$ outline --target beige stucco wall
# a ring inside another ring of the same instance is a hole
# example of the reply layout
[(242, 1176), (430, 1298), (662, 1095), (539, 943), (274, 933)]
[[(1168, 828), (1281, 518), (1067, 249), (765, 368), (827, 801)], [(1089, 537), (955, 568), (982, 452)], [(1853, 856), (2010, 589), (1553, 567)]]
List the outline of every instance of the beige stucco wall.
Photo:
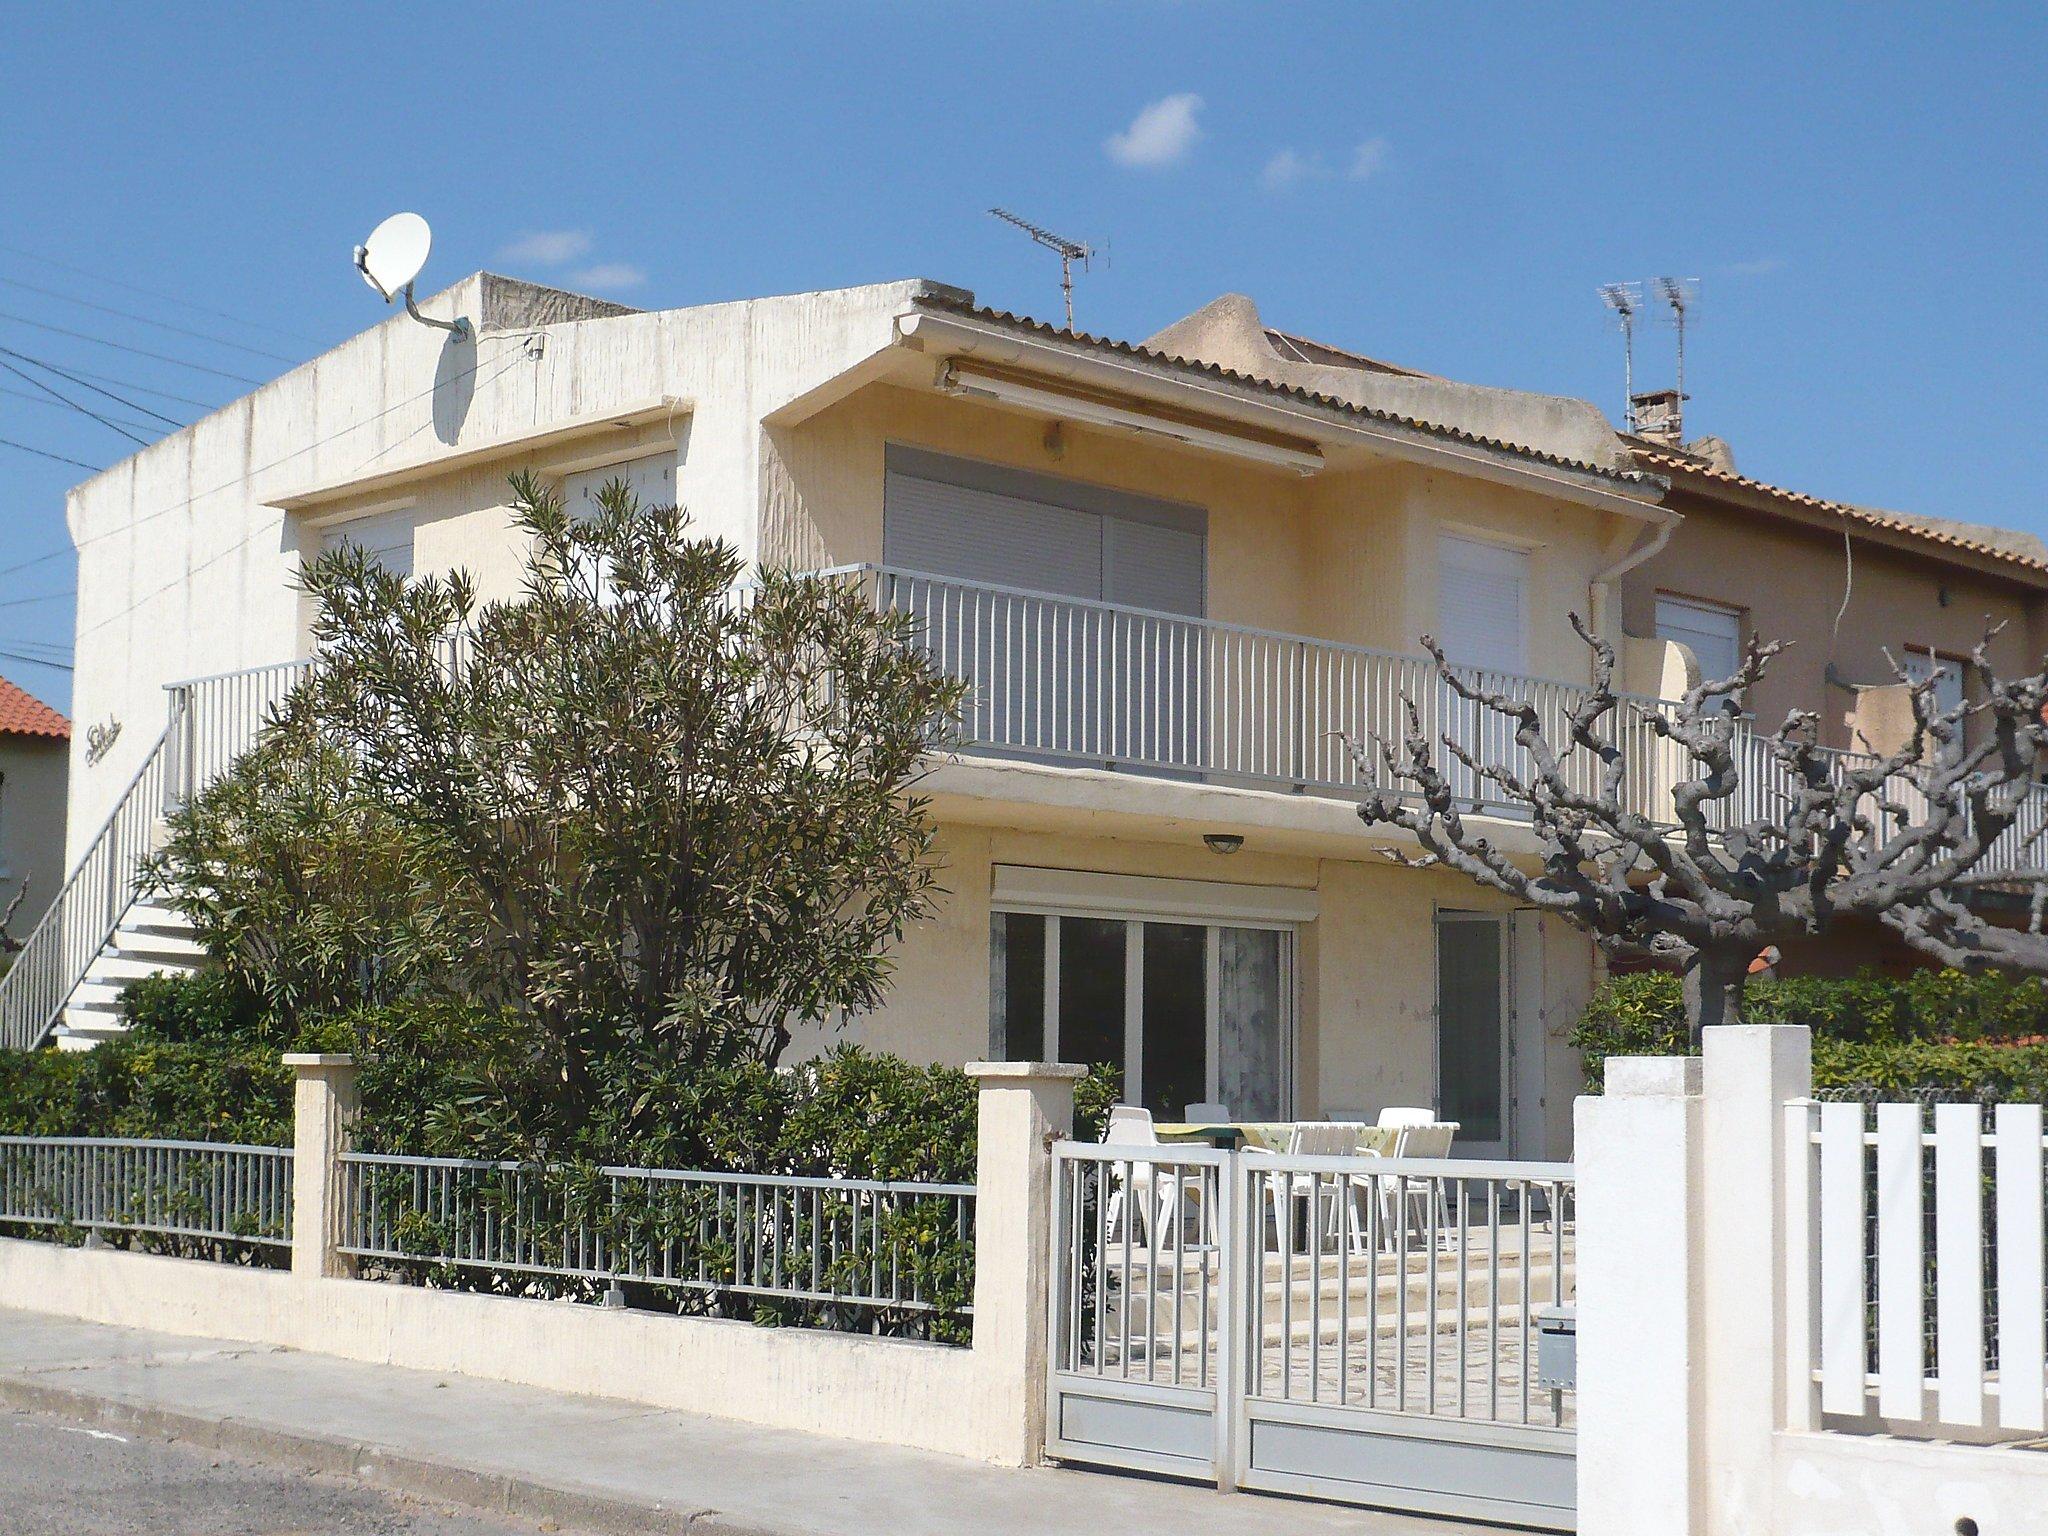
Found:
[(1436, 622), (1436, 534), (1451, 531), (1515, 544), (1531, 554), (1531, 671), (1578, 682), (1590, 677), (1590, 661), (1565, 615), (1588, 610), (1590, 579), (1607, 563), (1617, 521), (1612, 515), (1492, 483), (1384, 461), (1330, 469), (1311, 477), (1068, 423), (1053, 437), (1034, 416), (900, 387), (875, 385), (801, 423), (765, 431), (761, 552), (765, 561), (811, 566), (880, 561), (882, 554), (884, 454), (891, 441), (1203, 507), (1209, 513), (1208, 617), (1222, 622), (1410, 653)]
[(55, 738), (0, 734), (0, 910), (4, 910), (26, 879), (29, 890), (8, 927), (15, 939), (24, 939), (48, 905), (63, 879), (67, 744)]
[[(1302, 927), (1297, 955), (1296, 1113), (1306, 1116), (1359, 1112), (1370, 1118), (1389, 1105), (1436, 1103), (1434, 915), (1437, 910), (1508, 911), (1509, 902), (1444, 871), (1403, 869), (1380, 859), (1332, 859), (1244, 851), (1226, 858), (1207, 851), (1193, 832), (1182, 844), (1025, 832), (970, 825), (941, 828), (942, 891), (933, 916), (913, 927), (894, 954), (894, 981), (884, 1008), (835, 1030), (806, 1036), (798, 1048), (809, 1052), (844, 1039), (918, 1060), (958, 1065), (985, 1055), (989, 1042), (989, 928), (994, 865), (1009, 864), (1113, 874), (1276, 886), (1317, 892), (1318, 917)], [(1569, 1151), (1571, 1097), (1580, 1087), (1577, 1059), (1563, 1041), (1593, 985), (1591, 944), (1561, 923), (1545, 919), (1538, 935), (1518, 946), (1516, 987), (1520, 1044), (1517, 1151), (1526, 1156), (1559, 1156)]]
[(1844, 591), (1845, 565), (1842, 534), (1727, 508), (1675, 491), (1669, 503), (1686, 517), (1666, 549), (1623, 580), (1623, 624), (1629, 634), (1653, 635), (1656, 597), (1662, 592), (1744, 609), (1745, 635), (1793, 642), (1774, 662), (1751, 704), (1759, 719), (1774, 726), (1794, 707), (1821, 711), (1825, 745), (1849, 748), (1858, 695), (1825, 679), (1831, 660), (1845, 681), (1881, 685), (1893, 680), (1881, 648), (1897, 653), (1907, 644), (1965, 656), (1983, 635), (1987, 618), (2007, 625), (1992, 645), (1992, 659), (2003, 670), (2029, 672), (2037, 662), (2042, 637), (2032, 630), (2046, 604), (2020, 585), (1853, 536), (1854, 587), (1836, 644), (1832, 632)]

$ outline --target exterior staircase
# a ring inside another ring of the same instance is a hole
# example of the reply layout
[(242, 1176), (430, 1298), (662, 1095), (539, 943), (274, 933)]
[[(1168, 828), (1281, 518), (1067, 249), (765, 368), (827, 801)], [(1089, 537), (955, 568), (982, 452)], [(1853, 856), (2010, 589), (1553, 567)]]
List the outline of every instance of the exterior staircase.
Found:
[(205, 961), (205, 951), (194, 936), (190, 919), (157, 899), (139, 898), (128, 910), (104, 948), (90, 962), (51, 1036), (59, 1049), (83, 1049), (126, 1030), (120, 1009), (121, 993), (130, 982), (158, 974), (185, 975), (198, 970)]

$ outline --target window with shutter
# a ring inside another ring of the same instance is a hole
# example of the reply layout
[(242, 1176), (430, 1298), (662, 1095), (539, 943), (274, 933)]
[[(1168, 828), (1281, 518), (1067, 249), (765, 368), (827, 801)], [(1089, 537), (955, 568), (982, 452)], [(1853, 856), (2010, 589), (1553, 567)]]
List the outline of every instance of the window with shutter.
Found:
[(1900, 665), (1913, 682), (1923, 681), (1930, 676), (1935, 677), (1934, 700), (1937, 710), (1944, 713), (1961, 706), (1964, 698), (1964, 677), (1961, 663), (1927, 649), (1907, 646), (1900, 655)]
[(1527, 623), (1529, 555), (1523, 550), (1444, 533), (1438, 544), (1440, 591), (1436, 637), (1453, 664), (1520, 674), (1527, 672)]
[(376, 565), (401, 577), (410, 577), (414, 572), (414, 514), (409, 510), (400, 510), (348, 522), (326, 531), (321, 540), (322, 553), (347, 545), (362, 549)]
[(1729, 678), (1740, 666), (1742, 657), (1741, 614), (1737, 609), (1682, 598), (1659, 596), (1656, 601), (1656, 633), (1659, 638), (1686, 645), (1696, 658), (1704, 680)]

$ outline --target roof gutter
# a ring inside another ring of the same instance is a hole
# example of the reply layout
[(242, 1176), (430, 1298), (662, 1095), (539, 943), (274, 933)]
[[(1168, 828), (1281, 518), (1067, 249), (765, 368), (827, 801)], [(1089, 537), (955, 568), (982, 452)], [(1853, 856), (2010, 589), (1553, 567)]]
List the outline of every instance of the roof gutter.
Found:
[(1612, 584), (1662, 551), (1669, 543), (1682, 519), (1676, 513), (1667, 513), (1666, 518), (1652, 527), (1649, 538), (1615, 562), (1594, 574), (1589, 583), (1590, 628), (1595, 635), (1606, 636)]
[(1639, 485), (1605, 484), (1595, 475), (1346, 413), (1341, 407), (1320, 407), (1278, 398), (1266, 399), (1203, 379), (1169, 375), (1158, 369), (1011, 332), (976, 319), (914, 309), (896, 317), (898, 343), (942, 361), (963, 358), (1029, 369), (1034, 373), (1098, 390), (1115, 392), (1273, 432), (1355, 445), (1386, 456), (1535, 492), (1661, 526), (1675, 526), (1678, 515), (1657, 505), (1667, 485), (1660, 477), (1646, 477)]

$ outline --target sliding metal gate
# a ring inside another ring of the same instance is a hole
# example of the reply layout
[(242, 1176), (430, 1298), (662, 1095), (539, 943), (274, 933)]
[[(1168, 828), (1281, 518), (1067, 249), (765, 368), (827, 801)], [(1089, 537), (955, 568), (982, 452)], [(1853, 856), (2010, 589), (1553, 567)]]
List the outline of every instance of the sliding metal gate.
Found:
[(1065, 1143), (1056, 1148), (1047, 1450), (1056, 1458), (1370, 1505), (1570, 1530), (1575, 1520), (1574, 1397), (1568, 1388), (1541, 1385), (1537, 1369), (1539, 1316), (1573, 1301), (1573, 1176), (1571, 1165), (1228, 1153), (1180, 1146), (1128, 1147)]

